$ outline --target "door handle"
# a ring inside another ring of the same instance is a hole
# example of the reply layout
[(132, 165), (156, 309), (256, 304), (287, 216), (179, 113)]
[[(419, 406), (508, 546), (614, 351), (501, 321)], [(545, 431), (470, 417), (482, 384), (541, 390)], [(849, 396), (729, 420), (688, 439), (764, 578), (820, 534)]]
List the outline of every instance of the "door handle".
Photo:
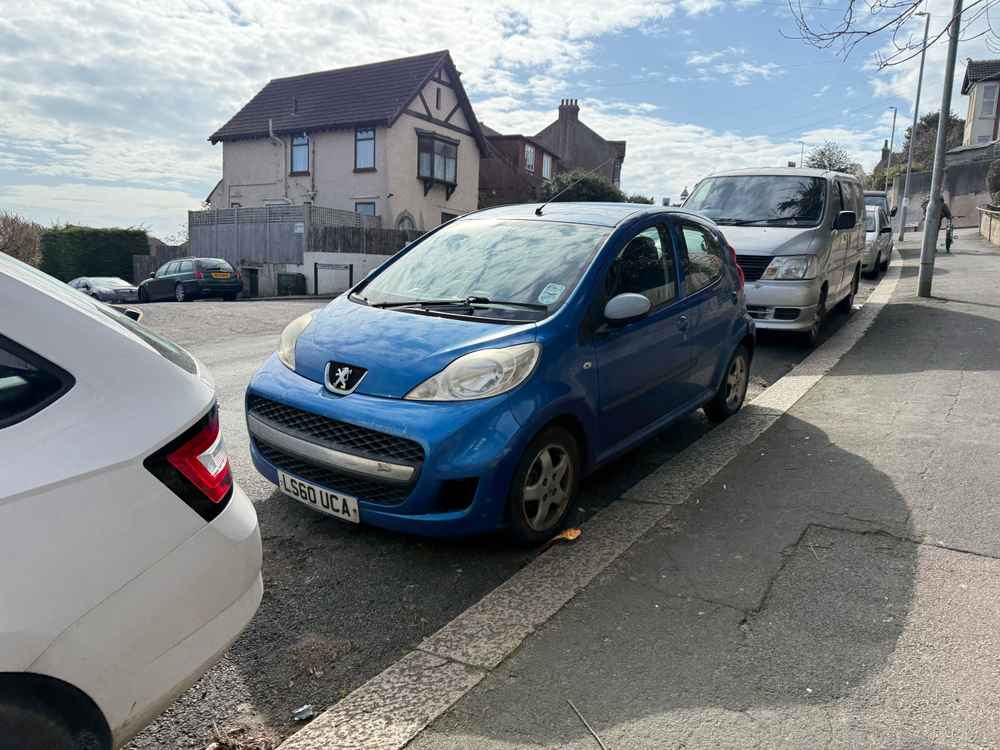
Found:
[(678, 325), (681, 331), (687, 331), (689, 322), (687, 315), (681, 315), (678, 320)]

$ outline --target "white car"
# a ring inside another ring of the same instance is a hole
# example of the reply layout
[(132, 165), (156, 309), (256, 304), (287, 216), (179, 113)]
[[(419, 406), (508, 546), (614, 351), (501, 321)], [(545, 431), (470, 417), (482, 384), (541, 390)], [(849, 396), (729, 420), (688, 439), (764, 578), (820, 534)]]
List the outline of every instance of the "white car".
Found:
[(862, 269), (865, 274), (873, 277), (888, 269), (893, 251), (893, 242), (891, 221), (883, 208), (870, 205), (866, 208), (865, 220), (866, 240)]
[(0, 550), (0, 746), (31, 750), (107, 750), (124, 744), (220, 657), (256, 612), (262, 596), (261, 543), (255, 509), (233, 479), (219, 428), (214, 385), (206, 369), (186, 352), (109, 307), (0, 252)]

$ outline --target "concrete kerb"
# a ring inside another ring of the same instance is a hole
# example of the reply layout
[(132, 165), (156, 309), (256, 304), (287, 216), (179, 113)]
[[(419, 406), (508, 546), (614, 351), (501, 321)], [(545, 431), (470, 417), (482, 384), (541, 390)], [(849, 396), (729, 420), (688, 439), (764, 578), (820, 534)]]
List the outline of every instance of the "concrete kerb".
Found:
[(551, 548), (424, 641), (417, 648), (341, 700), (279, 746), (279, 750), (351, 749), (356, 750), (398, 750), (458, 701), (534, 632), (654, 525), (711, 478), (793, 406), (860, 340), (895, 291), (905, 262), (894, 265), (868, 299), (843, 328), (735, 416), (701, 438), (630, 489), (623, 497), (594, 516), (587, 524), (583, 536), (576, 544)]

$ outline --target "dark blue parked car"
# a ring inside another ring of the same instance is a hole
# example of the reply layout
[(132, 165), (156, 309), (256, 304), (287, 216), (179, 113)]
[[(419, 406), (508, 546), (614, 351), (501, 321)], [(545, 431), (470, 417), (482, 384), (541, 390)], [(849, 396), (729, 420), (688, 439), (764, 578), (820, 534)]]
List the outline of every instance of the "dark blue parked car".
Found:
[(555, 203), (501, 207), (470, 214), (427, 233), (327, 307), (293, 321), (282, 334), (279, 349), (251, 379), (246, 404), (253, 459), (258, 469), (282, 491), (323, 512), (354, 522), (431, 535), (460, 535), (507, 528), (517, 542), (532, 544), (548, 539), (563, 523), (581, 481), (591, 471), (699, 406), (715, 421), (739, 411), (744, 399), (754, 344), (754, 325), (745, 310), (742, 273), (725, 238), (712, 222), (684, 210), (627, 204)]

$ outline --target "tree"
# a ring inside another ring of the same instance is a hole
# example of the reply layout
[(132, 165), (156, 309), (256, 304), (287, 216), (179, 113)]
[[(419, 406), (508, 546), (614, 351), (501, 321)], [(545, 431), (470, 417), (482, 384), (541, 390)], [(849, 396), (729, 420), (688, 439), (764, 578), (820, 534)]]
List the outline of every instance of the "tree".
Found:
[[(933, 165), (939, 112), (931, 112), (919, 118), (916, 136), (913, 140), (913, 172), (930, 171)], [(909, 126), (905, 131), (903, 143), (900, 152), (894, 153), (891, 166), (888, 173), (890, 186), (895, 176), (905, 173), (912, 134)], [(946, 133), (946, 151), (962, 144), (964, 134), (965, 121), (951, 113), (948, 118)], [(867, 188), (882, 190), (886, 183), (886, 173), (884, 167), (878, 165), (866, 181)]]
[[(819, 49), (837, 48), (839, 54), (845, 58), (860, 44), (870, 39), (881, 41), (881, 37), (890, 37), (892, 50), (887, 54), (877, 49), (874, 54), (876, 66), (880, 69), (903, 63), (918, 56), (923, 48), (923, 35), (913, 32), (921, 26), (913, 22), (915, 14), (924, 9), (925, 0), (846, 0), (840, 20), (831, 22), (829, 8), (803, 0), (787, 0), (797, 27), (796, 33), (785, 35), (802, 40)], [(974, 35), (987, 37), (987, 46), (994, 46), (1000, 35), (990, 22), (988, 13), (995, 0), (967, 0), (961, 14), (961, 26), (985, 18), (986, 29)], [(931, 46), (947, 34), (953, 19), (946, 14), (939, 27), (932, 28), (928, 36), (927, 47)], [(809, 10), (817, 13), (816, 20), (811, 20)]]
[(827, 141), (822, 145), (815, 148), (808, 153), (805, 161), (805, 165), (812, 168), (825, 169), (842, 172), (850, 172), (852, 161), (846, 149), (831, 141)]
[(627, 197), (627, 202), (631, 203), (648, 204), (653, 204), (655, 200), (651, 197), (648, 197), (641, 194), (632, 194)]
[[(595, 202), (626, 202), (626, 195), (605, 177), (582, 170), (575, 170), (558, 174), (544, 186), (542, 200), (549, 200), (554, 196), (558, 195), (557, 201), (562, 202), (572, 201)], [(562, 190), (566, 191), (559, 195)]]
[(5, 210), (0, 212), (0, 251), (31, 265), (37, 267), (41, 261), (41, 251), (40, 240), (41, 226)]
[(987, 172), (987, 186), (991, 195), (993, 206), (1000, 205), (1000, 160), (995, 160), (991, 162)]

